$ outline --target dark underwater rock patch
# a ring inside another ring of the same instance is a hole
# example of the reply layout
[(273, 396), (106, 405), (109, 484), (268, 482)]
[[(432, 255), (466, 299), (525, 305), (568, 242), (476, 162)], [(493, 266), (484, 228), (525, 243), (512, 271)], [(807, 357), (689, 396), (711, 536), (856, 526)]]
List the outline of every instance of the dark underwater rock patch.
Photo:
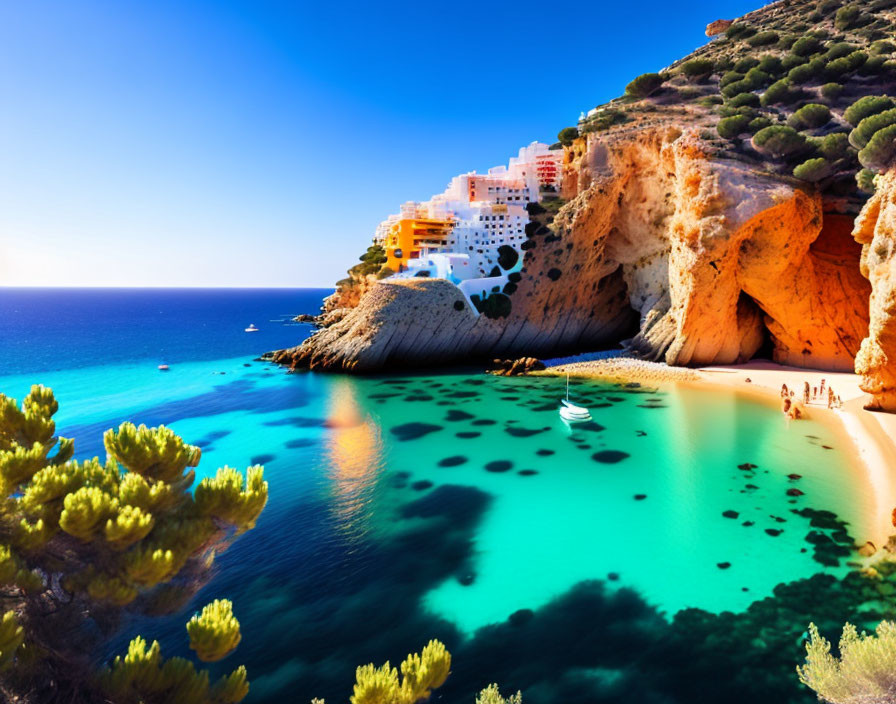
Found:
[(426, 480), (419, 480), (411, 484), (411, 488), (416, 491), (424, 491), (433, 487), (433, 482)]
[(753, 521), (747, 520), (742, 523), (742, 526), (747, 527), (749, 527), (755, 525), (755, 522)]
[(501, 473), (509, 471), (513, 466), (513, 462), (506, 460), (497, 460), (487, 463), (485, 466), (486, 471), (496, 473)]
[(765, 529), (765, 533), (769, 535), (769, 536), (776, 537), (780, 535), (783, 531), (781, 529), (777, 529), (767, 528), (769, 529)]
[(520, 438), (530, 437), (542, 433), (550, 428), (533, 429), (509, 427), (505, 428), (505, 432), (514, 437), (522, 437)]
[(496, 425), (497, 421), (490, 419), (477, 419), (472, 422), (472, 425), (477, 426), (485, 426)]
[(461, 410), (451, 409), (453, 410), (449, 410), (445, 417), (445, 421), (450, 422), (456, 422), (468, 420), (472, 420), (475, 416), (471, 414)]
[(415, 395), (410, 395), (405, 397), (403, 401), (412, 402), (426, 402), (433, 401), (434, 397), (424, 394), (417, 394)]
[(267, 453), (263, 454), (256, 455), (250, 458), (250, 465), (263, 465), (272, 461), (276, 459), (276, 455)]
[(751, 463), (747, 462), (738, 465), (738, 469), (745, 471), (750, 471), (755, 470), (758, 466)]
[(461, 465), (467, 462), (468, 458), (464, 456), (460, 455), (457, 455), (444, 458), (438, 462), (438, 467), (453, 467)]
[(795, 497), (804, 495), (804, 492), (799, 489), (795, 488), (791, 488), (786, 491), (786, 495)]
[(629, 454), (622, 451), (614, 450), (603, 450), (592, 455), (592, 459), (597, 462), (607, 464), (615, 464), (631, 456)]
[(397, 437), (399, 441), (408, 441), (421, 438), (429, 434), (443, 429), (442, 426), (418, 422), (411, 422), (391, 428), (391, 433)]
[(637, 501), (641, 501), (646, 499), (648, 495), (644, 494), (635, 494), (633, 498)]
[(454, 391), (447, 394), (449, 396), (455, 398), (474, 398), (480, 396), (479, 392), (471, 391)]
[(297, 438), (285, 442), (284, 445), (286, 448), (293, 449), (298, 449), (302, 448), (309, 447), (315, 444), (315, 441), (309, 438)]
[(554, 452), (556, 451), (549, 449), (538, 449), (535, 454), (539, 456), (550, 456), (556, 453)]
[(514, 612), (508, 617), (508, 621), (511, 626), (519, 627), (531, 621), (534, 616), (534, 612), (530, 609), (521, 609)]
[(524, 470), (520, 470), (516, 473), (521, 476), (525, 476), (525, 477), (537, 475), (538, 474), (538, 470), (528, 469), (522, 469)]
[(291, 417), (265, 422), (264, 426), (276, 427), (288, 425), (303, 428), (324, 427), (326, 422), (325, 419), (308, 417)]
[(722, 516), (731, 519), (736, 519), (739, 517), (739, 513), (733, 510), (727, 510), (722, 513)]
[(456, 437), (463, 439), (470, 439), (478, 437), (482, 434), (477, 431), (464, 431), (462, 432), (456, 432)]
[(798, 480), (802, 478), (802, 475), (794, 473), (792, 473), (787, 475), (787, 478), (794, 481)]

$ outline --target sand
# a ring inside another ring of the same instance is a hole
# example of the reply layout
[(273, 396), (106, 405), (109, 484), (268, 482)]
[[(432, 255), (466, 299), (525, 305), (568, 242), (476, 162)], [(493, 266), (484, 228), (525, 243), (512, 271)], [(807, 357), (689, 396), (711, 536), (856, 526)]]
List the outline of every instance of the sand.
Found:
[(686, 383), (702, 387), (723, 386), (762, 397), (770, 403), (780, 403), (781, 384), (786, 384), (801, 401), (804, 382), (808, 381), (811, 387), (820, 387), (822, 378), (842, 400), (842, 408), (827, 409), (827, 393), (808, 404), (807, 413), (809, 418), (829, 425), (845, 435), (853, 445), (855, 458), (875, 489), (875, 511), (877, 525), (889, 525), (890, 515), (896, 505), (896, 414), (865, 411), (864, 405), (871, 398), (859, 388), (859, 377), (853, 373), (829, 372), (784, 366), (766, 361), (752, 361), (741, 365), (713, 366), (693, 369), (670, 367), (663, 364), (623, 357), (553, 366), (539, 374), (568, 374), (575, 376), (640, 382), (659, 386), (666, 383)]

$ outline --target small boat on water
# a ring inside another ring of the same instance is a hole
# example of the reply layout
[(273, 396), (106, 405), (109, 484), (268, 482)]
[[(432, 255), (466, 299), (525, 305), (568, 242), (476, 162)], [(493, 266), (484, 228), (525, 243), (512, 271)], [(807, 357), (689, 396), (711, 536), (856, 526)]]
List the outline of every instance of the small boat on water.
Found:
[(254, 325), (254, 324), (250, 324), (245, 330), (245, 332), (256, 332), (260, 330)]
[(161, 364), (159, 365), (158, 366), (158, 370), (161, 371), (169, 371), (170, 367), (166, 364)]
[(591, 421), (592, 419), (589, 409), (573, 404), (569, 399), (569, 375), (567, 375), (567, 394), (565, 399), (561, 399), (561, 406), (558, 411), (561, 417), (565, 422), (570, 423)]

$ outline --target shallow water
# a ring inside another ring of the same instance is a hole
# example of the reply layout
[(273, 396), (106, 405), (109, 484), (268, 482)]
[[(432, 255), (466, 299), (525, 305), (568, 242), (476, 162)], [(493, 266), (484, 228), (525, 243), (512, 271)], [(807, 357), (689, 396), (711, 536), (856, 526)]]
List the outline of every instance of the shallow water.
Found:
[[(811, 516), (793, 513), (806, 508), (835, 512), (855, 537), (863, 535), (871, 488), (848, 465), (848, 450), (827, 428), (809, 421), (785, 425), (775, 408), (729, 391), (710, 392), (674, 386), (661, 390), (573, 381), (572, 398), (592, 408), (595, 423), (568, 428), (555, 412), (566, 381), (558, 379), (503, 379), (475, 372), (360, 378), (291, 373), (242, 355), (210, 360), (185, 357), (163, 375), (144, 359), (52, 371), (45, 367), (0, 377), (0, 391), (20, 398), (34, 381), (52, 386), (59, 397), (58, 432), (75, 438), (78, 457), (102, 454), (101, 431), (125, 420), (168, 425), (204, 450), (199, 479), (221, 467), (264, 463), (271, 499), (256, 528), (218, 558), (219, 573), (183, 615), (129, 625), (125, 640), (138, 632), (161, 639), (165, 654), (185, 654), (183, 623), (194, 607), (220, 595), (233, 599), (244, 641), (223, 666), (246, 662), (253, 685), (248, 702), (306, 701), (313, 696), (346, 699), (356, 664), (397, 660), (435, 636), (443, 639), (455, 655), (454, 673), (440, 694), (444, 701), (472, 701), (470, 694), (498, 677), (505, 688), (523, 688), (526, 701), (615, 701), (620, 684), (638, 668), (636, 654), (676, 636), (673, 614), (694, 606), (722, 620), (775, 593), (775, 586), (821, 573), (844, 574), (846, 559), (822, 566), (808, 540)], [(664, 678), (642, 700), (681, 701), (676, 682)]]

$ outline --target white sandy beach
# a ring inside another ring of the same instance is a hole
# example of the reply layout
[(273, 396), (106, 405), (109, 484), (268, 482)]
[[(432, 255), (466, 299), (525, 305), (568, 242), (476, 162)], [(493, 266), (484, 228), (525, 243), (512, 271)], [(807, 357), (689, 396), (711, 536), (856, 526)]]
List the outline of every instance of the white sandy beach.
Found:
[[(670, 367), (664, 364), (622, 357), (580, 362), (552, 367), (540, 374), (569, 374), (576, 376), (632, 381), (651, 384), (683, 383), (701, 386), (722, 386), (762, 397), (772, 403), (779, 403), (781, 387), (784, 383), (801, 399), (804, 382), (808, 381), (811, 387), (820, 387), (822, 378), (844, 402), (841, 408), (827, 409), (827, 395), (809, 403), (807, 417), (831, 426), (848, 437), (855, 449), (855, 457), (875, 490), (875, 524), (888, 527), (890, 515), (896, 506), (896, 414), (865, 411), (864, 406), (870, 397), (859, 388), (859, 377), (851, 373), (819, 371), (786, 366), (759, 360), (737, 365), (709, 366), (695, 369)], [(878, 533), (877, 541), (887, 537)]]

